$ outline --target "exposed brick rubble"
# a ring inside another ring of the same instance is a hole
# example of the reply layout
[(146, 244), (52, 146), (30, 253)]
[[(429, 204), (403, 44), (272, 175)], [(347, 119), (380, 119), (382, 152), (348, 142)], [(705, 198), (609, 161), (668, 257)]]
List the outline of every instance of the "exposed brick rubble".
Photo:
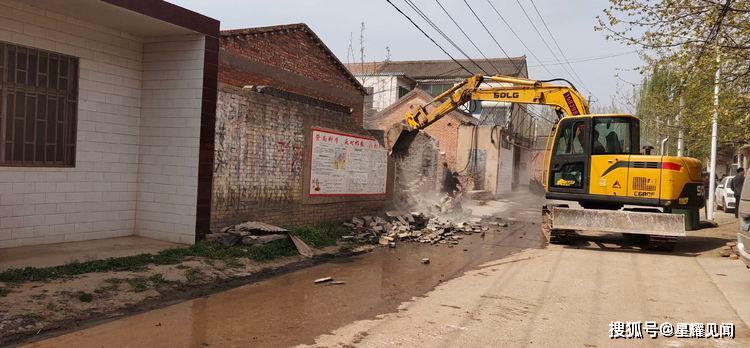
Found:
[(388, 212), (384, 217), (372, 216), (355, 217), (351, 221), (342, 224), (353, 232), (349, 235), (342, 239), (363, 242), (377, 243), (384, 246), (396, 247), (397, 243), (410, 242), (428, 243), (434, 245), (447, 245), (451, 248), (467, 235), (484, 233), (492, 227), (507, 227), (508, 223), (497, 217), (486, 220), (478, 218), (468, 218), (461, 216), (454, 218), (436, 216), (419, 212), (404, 213)]
[(205, 238), (209, 241), (214, 241), (225, 247), (230, 247), (239, 244), (247, 246), (262, 245), (277, 240), (288, 238), (288, 230), (275, 226), (259, 222), (255, 222), (251, 221), (236, 225), (223, 228), (219, 233), (208, 234)]

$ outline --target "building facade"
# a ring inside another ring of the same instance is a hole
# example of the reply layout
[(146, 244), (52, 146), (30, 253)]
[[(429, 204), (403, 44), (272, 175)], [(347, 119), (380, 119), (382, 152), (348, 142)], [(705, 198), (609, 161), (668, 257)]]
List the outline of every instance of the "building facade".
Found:
[(0, 87), (2, 106), (0, 110), (0, 226), (0, 247), (9, 247), (136, 235), (183, 243), (193, 243), (202, 224), (208, 223), (210, 191), (210, 164), (205, 166), (211, 146), (215, 110), (219, 22), (163, 1), (90, 0), (71, 2), (1, 0), (0, 6)]
[(369, 154), (382, 161), (381, 167), (371, 167), (367, 173), (360, 170), (356, 174), (363, 182), (346, 190), (326, 193), (325, 187), (317, 187), (326, 170), (315, 163), (327, 150), (316, 150), (315, 141), (341, 140), (341, 144), (328, 142), (330, 152), (337, 164), (332, 175), (343, 180), (354, 180), (354, 167), (366, 165), (359, 156), (365, 150), (350, 151), (341, 145), (352, 141), (358, 145), (379, 146), (383, 133), (366, 131), (362, 125), (365, 90), (315, 34), (303, 24), (223, 31), (221, 37), (219, 106), (217, 114), (212, 216), (211, 228), (216, 229), (242, 221), (257, 220), (288, 226), (339, 221), (355, 215), (370, 215), (382, 210), (391, 202), (391, 180), (379, 189), (367, 190), (374, 181), (367, 181), (378, 175), (378, 184), (394, 174), (384, 149)]

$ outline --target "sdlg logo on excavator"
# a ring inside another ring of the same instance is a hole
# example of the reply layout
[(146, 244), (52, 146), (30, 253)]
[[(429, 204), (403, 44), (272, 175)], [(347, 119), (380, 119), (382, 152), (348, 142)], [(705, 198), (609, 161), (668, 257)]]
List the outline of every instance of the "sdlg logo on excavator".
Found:
[(508, 92), (495, 92), (494, 95), (495, 98), (519, 98), (519, 93), (517, 92), (510, 93)]

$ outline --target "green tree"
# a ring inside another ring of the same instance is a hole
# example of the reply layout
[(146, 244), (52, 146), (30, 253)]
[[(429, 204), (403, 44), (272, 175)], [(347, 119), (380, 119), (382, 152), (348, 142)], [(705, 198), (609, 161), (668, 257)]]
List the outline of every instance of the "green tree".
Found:
[[(750, 2), (726, 0), (610, 0), (610, 5), (598, 19), (597, 30), (605, 31), (609, 39), (630, 45), (638, 46), (646, 64), (640, 68), (645, 77), (637, 95), (636, 112), (643, 120), (643, 139), (657, 146), (659, 140), (668, 135), (674, 140), (679, 129), (684, 130), (686, 151), (689, 155), (700, 158), (708, 157), (710, 149), (711, 119), (714, 111), (713, 100), (714, 75), (718, 66), (716, 62), (717, 55), (721, 56), (720, 103), (718, 122), (720, 150), (729, 150), (750, 139)], [(678, 121), (680, 93), (685, 96), (685, 106), (682, 119)], [(674, 148), (676, 141), (672, 141), (670, 146)]]

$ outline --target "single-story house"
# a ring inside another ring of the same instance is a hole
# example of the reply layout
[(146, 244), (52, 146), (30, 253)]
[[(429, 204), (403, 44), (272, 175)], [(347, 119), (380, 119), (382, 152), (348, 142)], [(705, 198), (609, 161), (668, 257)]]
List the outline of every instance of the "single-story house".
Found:
[(135, 235), (182, 243), (194, 243), (198, 231), (209, 228), (218, 52), (219, 21), (163, 1), (101, 0), (56, 1), (52, 0), (0, 0), (0, 214), (0, 248)]

